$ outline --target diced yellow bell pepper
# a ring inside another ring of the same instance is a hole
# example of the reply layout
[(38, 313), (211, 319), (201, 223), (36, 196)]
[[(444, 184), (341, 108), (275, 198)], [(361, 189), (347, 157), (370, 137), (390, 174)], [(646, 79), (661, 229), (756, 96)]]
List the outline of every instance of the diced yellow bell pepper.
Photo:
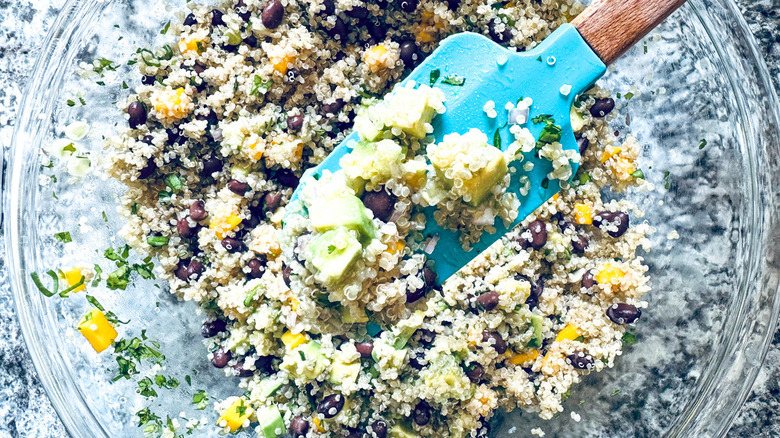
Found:
[(183, 118), (188, 114), (190, 109), (191, 99), (182, 86), (175, 89), (168, 88), (156, 90), (151, 97), (152, 104), (156, 111), (164, 118), (179, 119)]
[(192, 36), (188, 36), (183, 38), (179, 40), (178, 45), (179, 51), (183, 54), (191, 52), (200, 53), (200, 47), (202, 47), (202, 41)]
[(289, 64), (293, 62), (296, 58), (292, 55), (288, 54), (281, 57), (272, 57), (271, 60), (274, 70), (284, 75), (286, 74), (289, 68)]
[[(63, 272), (66, 280), (69, 286), (73, 286), (77, 284), (84, 277), (81, 271), (85, 268), (79, 267), (74, 267)], [(71, 292), (75, 293), (86, 289), (86, 281), (82, 285), (76, 288)]]
[(593, 219), (592, 216), (592, 208), (585, 204), (577, 203), (574, 206), (575, 212), (574, 218), (577, 224), (592, 224)]
[(216, 234), (219, 239), (223, 239), (226, 234), (240, 224), (243, 220), (237, 215), (232, 213), (226, 216), (217, 216), (212, 219), (209, 225), (209, 228), (215, 231)]
[(433, 36), (429, 33), (425, 31), (419, 31), (417, 35), (417, 40), (421, 43), (427, 43), (433, 41)]
[(626, 275), (626, 271), (622, 268), (611, 263), (606, 263), (596, 275), (596, 281), (601, 284), (617, 284), (621, 278), (622, 278)]
[(299, 307), (300, 303), (296, 298), (293, 297), (289, 299), (289, 304), (293, 311), (297, 311)]
[(570, 340), (574, 340), (580, 336), (580, 334), (575, 326), (571, 324), (567, 324), (556, 336), (556, 342), (560, 342), (567, 339)]
[(321, 421), (318, 416), (314, 416), (312, 419), (312, 423), (313, 423), (315, 427), (315, 431), (318, 433), (324, 433), (325, 429), (321, 426)]
[(375, 73), (387, 67), (385, 63), (387, 56), (388, 51), (381, 43), (368, 50), (364, 53), (363, 60), (368, 66), (371, 71)]
[(100, 353), (108, 348), (118, 336), (117, 332), (102, 312), (98, 308), (93, 308), (83, 316), (76, 327), (89, 342), (96, 352)]
[(539, 355), (539, 349), (534, 349), (527, 352), (513, 354), (510, 359), (510, 362), (515, 365), (522, 365), (537, 359)]
[(281, 339), (284, 344), (291, 350), (307, 342), (307, 337), (302, 333), (293, 334), (292, 332), (288, 330), (282, 335)]
[(553, 195), (552, 199), (557, 202), (560, 196), (560, 193), (558, 192)]
[(605, 162), (615, 155), (619, 154), (622, 150), (620, 147), (606, 147), (602, 155), (601, 162), (603, 163)]
[(245, 422), (254, 412), (253, 408), (247, 404), (243, 398), (239, 398), (231, 404), (222, 414), (219, 419), (217, 424), (221, 427), (228, 427), (231, 432), (236, 432), (242, 427)]
[(384, 251), (390, 254), (395, 254), (402, 251), (405, 247), (405, 242), (402, 240), (397, 241), (394, 245), (392, 244), (388, 245), (388, 248)]

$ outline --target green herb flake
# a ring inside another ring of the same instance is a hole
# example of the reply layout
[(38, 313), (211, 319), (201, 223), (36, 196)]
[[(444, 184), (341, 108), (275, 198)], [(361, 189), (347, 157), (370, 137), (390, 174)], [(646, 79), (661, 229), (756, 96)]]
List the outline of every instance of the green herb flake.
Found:
[(620, 394), (621, 390), (620, 389), (616, 389), (610, 396), (615, 396), (619, 394)]
[(201, 389), (196, 392), (192, 397), (192, 402), (195, 406), (195, 409), (199, 410), (203, 410), (207, 407), (208, 403), (208, 396), (206, 391)]
[(702, 139), (699, 144), (698, 149), (700, 150), (704, 148), (707, 144), (707, 143), (706, 139)]
[(634, 93), (630, 92), (626, 93), (625, 92), (624, 98), (627, 100), (629, 100), (633, 98), (634, 97)]
[(581, 335), (579, 336), (578, 337), (574, 339), (574, 341), (579, 342), (584, 342), (585, 339), (584, 336)]
[(243, 399), (240, 399), (240, 403), (238, 407), (237, 405), (236, 412), (237, 412), (239, 416), (244, 416), (247, 410), (247, 407)]
[(103, 77), (105, 71), (115, 71), (116, 67), (111, 60), (104, 58), (100, 58), (93, 64), (93, 68), (96, 73)]
[(105, 86), (105, 82), (103, 81), (97, 81), (96, 84), (100, 86)]
[(66, 104), (70, 107), (71, 107), (75, 106), (75, 102), (72, 100), (68, 99), (66, 102)]
[(306, 359), (305, 353), (301, 350), (298, 350), (299, 355), (302, 361), (305, 361)]
[(70, 143), (61, 149), (65, 152), (69, 152), (72, 154), (76, 152), (76, 149), (73, 143)]
[(160, 420), (159, 416), (150, 411), (148, 407), (142, 409), (135, 413), (135, 415), (138, 419), (138, 426), (142, 426), (151, 423), (153, 423)]
[(106, 212), (104, 211), (101, 212), (103, 220), (107, 223), (108, 222), (108, 218)]
[(98, 309), (102, 312), (105, 312), (105, 308), (101, 305), (95, 297), (90, 295), (86, 295), (86, 300), (92, 305)]
[(554, 118), (551, 115), (547, 114), (542, 114), (534, 117), (530, 120), (535, 124), (540, 124), (542, 123), (547, 124), (554, 124), (555, 122)]
[(187, 386), (191, 386), (192, 382), (191, 384), (191, 376), (189, 375), (185, 375), (185, 382), (189, 385)]
[(181, 179), (178, 175), (173, 174), (169, 175), (165, 178), (166, 185), (170, 188), (172, 193), (176, 193), (182, 190), (183, 186), (183, 183)]
[(539, 56), (535, 59), (539, 62), (542, 62), (542, 58), (543, 57)]
[[(271, 87), (274, 83), (273, 79), (265, 80), (256, 74), (253, 78), (253, 84), (250, 90), (250, 95), (256, 95), (265, 94)], [(236, 86), (237, 88), (237, 81)]]
[(430, 72), (429, 78), (430, 82), (430, 86), (433, 86), (438, 80), (441, 74), (440, 69), (435, 69)]
[(101, 279), (102, 269), (99, 265), (95, 264), (94, 267), (95, 275), (91, 284), (92, 287), (95, 287), (99, 285)]
[(328, 254), (332, 254), (336, 249), (335, 245), (331, 245), (333, 244), (329, 245), (328, 244), (327, 250)]
[(148, 236), (147, 238), (147, 242), (150, 246), (159, 248), (164, 246), (168, 244), (169, 240), (170, 239), (166, 236)]
[(643, 44), (643, 53), (646, 54), (648, 53), (648, 47), (646, 42), (644, 43)]
[(541, 187), (545, 189), (547, 189), (549, 185), (549, 180), (546, 176), (541, 182)]
[(623, 343), (624, 343), (628, 345), (634, 345), (637, 341), (636, 337), (633, 333), (627, 332), (623, 335), (622, 339)]
[(83, 97), (78, 97), (78, 99), (82, 106), (86, 106), (86, 102)]
[(497, 148), (497, 149), (501, 149), (502, 145), (502, 140), (500, 134), (500, 128), (497, 128), (494, 133), (493, 140), (493, 146)]
[(630, 174), (630, 175), (635, 178), (643, 179), (646, 177), (641, 169), (637, 169)]
[(148, 398), (157, 397), (157, 393), (152, 386), (154, 385), (150, 378), (146, 377), (138, 381), (137, 386), (136, 392), (141, 395)]
[(122, 89), (127, 89), (129, 88), (128, 84), (124, 81), (122, 83)]
[(164, 26), (162, 30), (161, 29), (160, 34), (165, 35), (168, 31), (170, 27), (170, 21), (168, 21)]
[(462, 86), (464, 85), (466, 80), (465, 78), (455, 74), (451, 74), (446, 76), (445, 77), (440, 83), (450, 85), (455, 86)]
[(52, 278), (53, 284), (52, 290), (45, 287), (39, 277), (38, 272), (33, 272), (30, 274), (33, 282), (39, 291), (46, 297), (50, 297), (58, 293), (59, 289), (59, 279), (56, 273), (52, 270), (49, 270), (45, 273)]
[(669, 190), (671, 186), (670, 177), (670, 173), (669, 171), (665, 171), (663, 175), (664, 187), (667, 190)]
[(176, 378), (170, 377), (166, 378), (164, 375), (159, 374), (155, 376), (155, 382), (159, 387), (167, 389), (171, 389), (175, 388), (179, 386), (179, 382)]
[(56, 239), (63, 243), (67, 243), (72, 242), (72, 238), (70, 232), (66, 231), (64, 232), (55, 233), (54, 236)]

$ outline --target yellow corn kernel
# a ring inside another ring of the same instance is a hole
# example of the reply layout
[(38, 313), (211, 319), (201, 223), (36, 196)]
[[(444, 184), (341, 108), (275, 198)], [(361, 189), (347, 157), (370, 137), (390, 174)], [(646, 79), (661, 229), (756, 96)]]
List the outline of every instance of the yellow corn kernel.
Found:
[(218, 420), (217, 424), (221, 427), (228, 427), (231, 432), (235, 432), (241, 428), (246, 420), (254, 413), (253, 408), (247, 404), (243, 398), (239, 398), (231, 404), (222, 414)]
[(421, 31), (417, 34), (417, 38), (418, 42), (423, 43), (427, 43), (433, 41), (433, 36), (429, 33), (425, 31)]
[(627, 274), (622, 268), (611, 263), (606, 263), (596, 275), (596, 281), (601, 284), (617, 284), (621, 278), (622, 278)]
[(379, 44), (368, 50), (364, 53), (363, 60), (368, 66), (371, 71), (375, 73), (387, 67), (385, 63), (388, 51), (383, 45)]
[(394, 244), (396, 245), (390, 244), (388, 248), (384, 251), (389, 253), (390, 254), (395, 254), (400, 252), (404, 250), (405, 246), (405, 242), (403, 240), (399, 240), (399, 241)]
[(289, 68), (289, 64), (293, 62), (296, 58), (292, 55), (288, 54), (282, 57), (272, 57), (271, 61), (275, 70), (285, 76)]
[(242, 222), (241, 218), (235, 214), (232, 213), (226, 216), (217, 216), (212, 219), (209, 225), (209, 228), (215, 231), (216, 234), (219, 239), (223, 239), (226, 234), (237, 226)]
[(606, 147), (602, 155), (601, 162), (603, 163), (605, 162), (615, 155), (620, 153), (623, 150), (619, 147)]
[(557, 202), (560, 196), (560, 193), (558, 192), (553, 195), (552, 199)]
[(593, 219), (592, 216), (592, 211), (591, 207), (585, 204), (576, 203), (574, 206), (575, 208), (575, 213), (574, 217), (575, 221), (579, 224), (592, 224)]
[(550, 362), (554, 358), (563, 357), (560, 353), (555, 354), (555, 355), (548, 351), (542, 359), (541, 370), (544, 374), (549, 375), (553, 375), (557, 374), (560, 370), (560, 365)]
[(83, 316), (76, 327), (89, 342), (96, 352), (100, 353), (108, 348), (117, 337), (118, 333), (100, 310), (94, 307)]
[(539, 349), (534, 349), (524, 353), (513, 354), (511, 358), (510, 357), (510, 362), (515, 365), (522, 365), (537, 359), (539, 355)]
[(258, 137), (246, 142), (242, 146), (242, 151), (251, 159), (255, 161), (259, 161), (263, 157), (266, 147), (265, 141)]
[(180, 87), (175, 89), (168, 88), (155, 91), (152, 95), (151, 99), (154, 108), (162, 118), (181, 119), (189, 113), (190, 107), (192, 102), (190, 96), (186, 94), (184, 88)]
[(299, 307), (300, 303), (296, 298), (290, 298), (289, 300), (289, 304), (293, 311), (297, 311)]
[(315, 415), (312, 419), (312, 423), (314, 424), (316, 432), (319, 433), (324, 433), (325, 431), (323, 427), (321, 426), (321, 422), (319, 418), (316, 416)]
[[(70, 269), (63, 272), (66, 280), (69, 286), (73, 286), (77, 284), (84, 277), (82, 273), (83, 268), (79, 267), (74, 267)], [(86, 288), (86, 279), (84, 284), (76, 288), (72, 291), (73, 293), (85, 290)]]
[(574, 340), (580, 336), (580, 334), (575, 326), (571, 324), (567, 324), (556, 336), (556, 342), (560, 342), (567, 339), (570, 340)]
[(202, 47), (202, 41), (192, 36), (188, 36), (190, 37), (185, 37), (179, 40), (178, 45), (179, 51), (183, 54), (191, 52), (200, 53), (199, 43)]
[(281, 339), (284, 344), (291, 350), (307, 342), (306, 336), (302, 333), (294, 334), (288, 330), (282, 335)]

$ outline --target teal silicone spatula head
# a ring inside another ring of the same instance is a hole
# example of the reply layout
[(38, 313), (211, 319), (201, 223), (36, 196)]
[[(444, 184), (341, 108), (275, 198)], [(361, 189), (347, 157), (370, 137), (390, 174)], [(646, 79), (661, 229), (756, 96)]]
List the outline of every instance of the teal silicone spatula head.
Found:
[[(528, 98), (533, 100), (524, 124), (537, 140), (550, 120), (561, 129), (560, 142), (564, 151), (579, 149), (571, 127), (570, 110), (576, 96), (589, 88), (606, 70), (604, 59), (610, 62), (629, 47), (605, 43), (600, 45), (611, 50), (607, 56), (596, 47), (592, 48), (574, 25), (564, 24), (531, 51), (523, 52), (510, 51), (478, 33), (462, 33), (449, 37), (402, 82), (401, 87), (410, 81), (439, 87), (445, 94), (446, 113), (434, 117), (432, 124), (436, 143), (449, 133), (463, 134), (475, 127), (485, 133), (495, 147), (506, 148), (513, 140), (505, 104)], [(457, 233), (441, 228), (433, 218), (433, 206), (426, 210), (427, 221), (423, 236), (439, 240), (428, 256), (440, 283), (444, 281), (519, 223), (560, 190), (560, 182), (547, 176), (552, 170), (551, 162), (533, 152), (525, 153), (521, 163), (514, 162), (515, 171), (508, 189), (518, 195), (520, 202), (518, 218), (507, 228), (499, 218), (495, 222), (496, 233), (486, 233), (468, 250), (463, 250)], [(317, 167), (307, 171), (293, 197), (293, 202), (304, 184), (314, 183), (325, 170), (335, 172), (340, 168), (339, 161), (360, 138), (354, 131)], [(583, 14), (603, 19), (607, 16), (616, 19), (634, 4), (629, 0), (607, 0), (590, 6)], [(654, 23), (647, 23), (623, 34), (633, 44), (680, 4), (681, 0), (671, 0), (668, 11)], [(466, 80), (462, 86), (449, 85), (440, 80), (450, 75), (455, 75)], [(494, 103), (498, 117), (490, 118), (483, 109), (489, 100)], [(520, 191), (520, 180), (524, 175), (530, 180), (530, 190), (523, 196)], [(572, 176), (579, 165), (572, 161)], [(523, 164), (533, 163), (531, 170), (525, 170)], [(600, 37), (600, 29), (594, 29), (593, 36)], [(620, 42), (621, 37), (611, 40)]]

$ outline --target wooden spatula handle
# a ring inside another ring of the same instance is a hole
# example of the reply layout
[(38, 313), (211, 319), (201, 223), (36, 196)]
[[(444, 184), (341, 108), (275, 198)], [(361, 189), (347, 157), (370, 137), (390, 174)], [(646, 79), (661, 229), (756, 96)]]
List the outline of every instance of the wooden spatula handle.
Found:
[(585, 40), (606, 65), (609, 65), (658, 25), (669, 15), (683, 4), (686, 0), (595, 0), (579, 15), (572, 22)]

